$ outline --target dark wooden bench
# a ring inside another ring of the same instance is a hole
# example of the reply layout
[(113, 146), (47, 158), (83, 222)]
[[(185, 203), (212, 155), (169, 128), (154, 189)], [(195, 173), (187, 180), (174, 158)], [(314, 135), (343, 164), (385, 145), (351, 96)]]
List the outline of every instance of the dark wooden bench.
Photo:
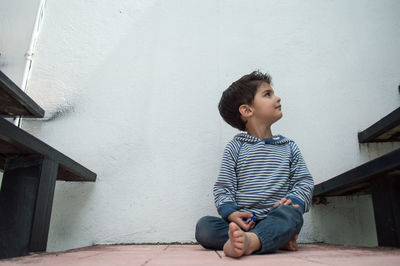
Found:
[[(341, 196), (350, 195), (358, 193), (365, 194), (372, 194), (372, 199), (377, 233), (378, 243), (381, 246), (385, 246), (400, 247), (400, 148), (361, 165), (335, 177), (314, 186), (314, 203), (322, 203), (326, 202), (326, 197), (333, 196)], [(400, 107), (394, 111), (357, 135), (361, 143), (370, 142), (395, 141), (399, 141), (400, 133)]]
[[(0, 258), (5, 258), (25, 255), (31, 252), (41, 252), (46, 251), (54, 191), (56, 180), (71, 181), (84, 181), (95, 182), (96, 174), (60, 152), (3, 118), (0, 118), (0, 168), (3, 172), (0, 194)], [(2, 116), (8, 116), (21, 115), (31, 117), (43, 117), (44, 111), (28, 96), (24, 93), (0, 71), (0, 96), (6, 95), (0, 102), (0, 112)]]
[(395, 110), (386, 116), (363, 131), (358, 133), (358, 138), (360, 143), (377, 142), (381, 142), (400, 141), (400, 107)]
[(37, 104), (27, 95), (10, 79), (0, 70), (0, 116), (7, 117), (12, 117), (16, 116), (21, 115), (25, 117), (43, 118), (45, 111)]

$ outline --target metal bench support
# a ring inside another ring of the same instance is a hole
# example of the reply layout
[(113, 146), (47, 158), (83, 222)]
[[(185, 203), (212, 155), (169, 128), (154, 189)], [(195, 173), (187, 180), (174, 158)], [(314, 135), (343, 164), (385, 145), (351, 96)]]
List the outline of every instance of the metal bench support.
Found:
[(30, 155), (13, 158), (6, 161), (0, 193), (0, 213), (2, 214), (0, 218), (0, 258), (5, 258), (25, 255), (31, 252), (42, 252), (46, 250), (52, 207), (53, 198), (58, 168), (58, 164), (51, 160), (38, 155)]
[(375, 180), (371, 187), (375, 220), (378, 242), (379, 246), (383, 246), (400, 247), (400, 179), (400, 175), (392, 175)]

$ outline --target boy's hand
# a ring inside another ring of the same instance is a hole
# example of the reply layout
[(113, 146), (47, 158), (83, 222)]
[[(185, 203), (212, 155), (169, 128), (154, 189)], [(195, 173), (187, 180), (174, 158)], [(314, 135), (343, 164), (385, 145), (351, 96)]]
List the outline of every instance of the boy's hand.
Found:
[(236, 223), (242, 230), (246, 232), (252, 229), (255, 225), (254, 221), (252, 221), (248, 223), (246, 223), (243, 219), (251, 218), (253, 216), (251, 213), (247, 212), (237, 212), (239, 211), (231, 213), (228, 217), (227, 216), (228, 221)]
[(274, 204), (274, 207), (281, 205), (292, 205), (294, 207), (299, 208), (301, 207), (297, 204), (293, 204), (292, 201), (292, 200), (284, 198), (282, 198), (282, 199)]

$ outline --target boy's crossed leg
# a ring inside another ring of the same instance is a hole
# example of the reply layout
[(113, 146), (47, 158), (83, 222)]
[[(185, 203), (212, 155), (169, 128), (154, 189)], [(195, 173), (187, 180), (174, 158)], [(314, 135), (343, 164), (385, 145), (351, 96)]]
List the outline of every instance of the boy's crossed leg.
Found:
[(224, 250), (225, 254), (232, 257), (238, 257), (254, 253), (260, 254), (273, 252), (279, 249), (292, 250), (296, 250), (296, 245), (297, 235), (300, 231), (303, 221), (301, 212), (290, 206), (280, 206), (273, 209), (270, 213), (268, 218), (259, 222), (255, 228), (248, 232), (242, 231), (237, 224), (233, 223), (230, 224), (221, 218), (208, 216), (199, 220), (196, 229), (196, 238), (203, 247), (210, 249)]

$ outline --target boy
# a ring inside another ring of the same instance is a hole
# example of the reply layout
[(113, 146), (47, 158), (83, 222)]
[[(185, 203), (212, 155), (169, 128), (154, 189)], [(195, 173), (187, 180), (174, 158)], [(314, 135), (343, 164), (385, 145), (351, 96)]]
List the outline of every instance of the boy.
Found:
[(226, 122), (237, 129), (248, 132), (236, 135), (233, 140), (228, 143), (225, 149), (219, 175), (214, 187), (214, 196), (217, 209), (222, 218), (209, 216), (201, 218), (196, 225), (196, 239), (204, 248), (222, 250), (226, 255), (232, 257), (240, 257), (244, 255), (270, 253), (280, 249), (297, 250), (296, 240), (303, 223), (302, 213), (309, 211), (314, 183), (298, 147), (294, 142), (280, 135), (272, 136), (271, 125), (282, 117), (280, 99), (271, 87), (271, 77), (256, 70), (250, 74), (244, 76), (230, 86), (223, 94), (218, 107), (221, 115)]

